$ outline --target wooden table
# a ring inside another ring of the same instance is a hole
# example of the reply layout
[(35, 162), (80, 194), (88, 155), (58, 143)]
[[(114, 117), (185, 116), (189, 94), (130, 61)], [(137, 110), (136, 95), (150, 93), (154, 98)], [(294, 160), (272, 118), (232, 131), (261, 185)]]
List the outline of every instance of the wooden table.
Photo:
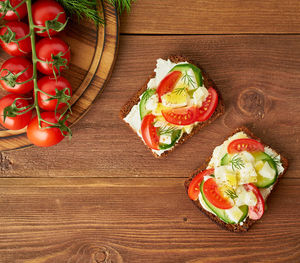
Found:
[[(300, 262), (300, 160), (299, 156), (300, 122), (300, 5), (298, 0), (283, 1), (191, 0), (186, 1), (174, 0), (155, 1), (151, 0), (137, 0), (132, 7), (132, 12), (121, 16), (119, 55), (110, 82), (89, 112), (73, 129), (73, 139), (48, 149), (34, 147), (18, 151), (2, 152), (0, 156), (0, 262), (6, 263), (119, 262)], [(247, 233), (241, 234), (231, 233), (221, 229), (199, 212), (187, 198), (183, 185), (185, 178), (204, 161), (232, 130), (245, 124), (258, 136), (288, 157), (291, 165), (288, 172), (270, 198), (266, 215)], [(155, 159), (137, 137), (118, 117), (119, 109), (142, 84), (155, 67), (156, 59), (172, 54), (183, 54), (201, 63), (223, 93), (227, 113), (163, 160)], [(99, 75), (94, 81), (99, 81)]]

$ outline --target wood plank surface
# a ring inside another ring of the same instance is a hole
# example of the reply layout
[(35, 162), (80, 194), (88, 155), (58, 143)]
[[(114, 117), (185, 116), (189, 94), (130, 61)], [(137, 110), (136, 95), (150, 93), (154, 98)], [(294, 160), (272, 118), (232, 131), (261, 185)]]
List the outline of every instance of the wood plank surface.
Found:
[(137, 0), (132, 6), (132, 10), (129, 14), (124, 13), (121, 18), (121, 33), (132, 34), (221, 34), (268, 33), (284, 34), (289, 33), (300, 33), (300, 5), (299, 0), (280, 1), (276, 0), (242, 0), (163, 0), (159, 1), (147, 0)]
[(188, 199), (183, 189), (183, 179), (162, 178), (158, 179), (152, 178), (111, 179), (95, 178), (46, 178), (44, 179), (2, 179), (0, 189), (1, 195), (0, 262), (33, 263), (67, 262), (71, 263), (128, 262), (268, 262), (299, 262), (300, 252), (300, 212), (298, 208), (300, 204), (299, 194), (300, 188), (299, 179), (282, 179), (269, 201), (268, 210), (261, 220), (247, 233), (239, 234), (228, 232), (220, 228), (203, 215)]
[[(57, 146), (46, 149), (34, 147), (18, 151), (2, 153), (1, 177), (186, 177), (210, 155), (215, 146), (219, 144), (236, 128), (242, 125), (246, 125), (267, 143), (282, 153), (290, 160), (292, 172), (287, 174), (288, 177), (299, 177), (296, 172), (300, 170), (299, 148), (300, 126), (300, 109), (299, 98), (300, 76), (300, 36), (261, 36), (179, 36), (122, 36), (118, 59), (110, 82), (89, 113), (73, 129), (74, 136), (71, 141), (66, 140)], [(139, 139), (118, 117), (120, 108), (137, 90), (144, 82), (155, 66), (156, 58), (163, 57), (181, 52), (202, 64), (219, 88), (225, 101), (226, 111), (225, 115), (199, 133), (163, 160), (156, 160)]]

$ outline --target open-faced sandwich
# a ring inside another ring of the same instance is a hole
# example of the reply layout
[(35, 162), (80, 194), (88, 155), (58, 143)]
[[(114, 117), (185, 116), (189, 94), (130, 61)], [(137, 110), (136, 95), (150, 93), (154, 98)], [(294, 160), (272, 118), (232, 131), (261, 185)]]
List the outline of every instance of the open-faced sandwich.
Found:
[(224, 105), (214, 83), (201, 68), (184, 57), (178, 56), (171, 56), (166, 60), (162, 59), (158, 59), (156, 68), (144, 86), (121, 109), (120, 116), (137, 134), (152, 151), (155, 157), (163, 156), (174, 149), (175, 146), (184, 142), (202, 128), (210, 123), (224, 113)]
[(227, 139), (224, 143), (214, 149), (213, 153), (210, 159), (189, 178), (185, 183), (186, 190), (189, 197), (199, 209), (215, 222), (224, 227), (228, 230), (236, 232), (243, 232), (248, 230), (251, 225), (263, 216), (265, 209), (265, 203), (268, 197), (281, 176), (286, 172), (288, 165), (287, 159), (263, 143), (246, 128), (243, 127), (236, 130), (232, 136)]

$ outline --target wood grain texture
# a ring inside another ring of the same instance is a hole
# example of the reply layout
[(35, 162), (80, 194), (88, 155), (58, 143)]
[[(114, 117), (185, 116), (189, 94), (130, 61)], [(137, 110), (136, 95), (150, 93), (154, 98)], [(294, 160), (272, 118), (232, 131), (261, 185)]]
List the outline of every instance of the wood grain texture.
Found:
[(0, 236), (0, 262), (33, 263), (44, 263), (77, 262), (88, 263), (111, 262), (100, 260), (106, 252), (107, 257), (113, 258), (113, 262), (271, 262), (298, 262), (300, 254), (300, 209), (294, 209), (300, 206), (299, 195), (300, 188), (299, 179), (283, 178), (268, 201), (268, 210), (261, 220), (247, 233), (239, 234), (227, 232), (214, 224), (197, 210), (188, 199), (183, 188), (184, 179), (127, 178), (123, 179), (79, 178), (65, 179), (53, 178), (44, 179), (1, 179), (0, 191), (1, 195), (0, 207), (1, 211), (0, 221), (1, 225)]
[[(286, 176), (296, 178), (300, 169), (299, 151), (300, 119), (299, 89), (300, 85), (300, 36), (261, 36), (179, 36), (121, 36), (119, 57), (110, 83), (87, 115), (73, 129), (74, 135), (71, 141), (66, 140), (54, 147), (43, 149), (35, 147), (19, 151), (2, 153), (4, 159), (12, 163), (0, 172), (2, 177), (161, 177), (186, 177), (210, 156), (215, 146), (221, 144), (226, 136), (238, 127), (246, 125), (258, 136), (289, 159), (291, 170)], [(225, 115), (196, 135), (163, 160), (156, 160), (138, 138), (118, 117), (120, 108), (138, 89), (155, 67), (155, 59), (180, 53), (197, 61), (203, 66), (219, 88), (223, 96), (226, 109)], [(97, 76), (94, 84), (102, 79)]]
[(269, 33), (283, 34), (290, 33), (300, 33), (300, 5), (298, 0), (281, 1), (275, 0), (251, 0), (253, 1), (246, 0), (242, 1), (238, 0), (164, 0), (160, 1), (146, 0), (136, 1), (132, 6), (132, 11), (129, 13), (124, 13), (121, 18), (122, 22), (121, 33), (132, 34), (220, 34)]
[[(97, 27), (91, 22), (80, 22), (75, 19), (68, 27), (66, 31), (60, 35), (70, 46), (72, 51), (72, 58), (69, 70), (65, 71), (63, 74), (71, 83), (73, 90), (73, 95), (70, 102), (72, 110), (72, 114), (68, 120), (71, 125), (75, 124), (88, 110), (98, 94), (101, 93), (108, 78), (110, 77), (116, 56), (119, 38), (118, 17), (115, 8), (106, 2), (101, 2), (103, 5), (100, 11), (106, 19), (106, 25)], [(14, 131), (4, 129), (0, 131), (0, 150), (3, 151), (23, 148), (32, 145), (27, 138), (26, 129)], [(101, 71), (100, 79), (96, 85), (92, 85), (92, 81), (97, 71)], [(2, 61), (9, 56), (4, 55)], [(62, 108), (62, 113), (66, 110)]]

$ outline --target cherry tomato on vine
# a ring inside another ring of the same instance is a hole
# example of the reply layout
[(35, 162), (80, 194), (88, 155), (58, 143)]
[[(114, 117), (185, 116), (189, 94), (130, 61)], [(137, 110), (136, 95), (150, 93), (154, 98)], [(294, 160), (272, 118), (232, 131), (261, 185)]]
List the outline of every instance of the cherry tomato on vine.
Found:
[[(22, 112), (26, 111), (26, 109), (20, 110), (18, 109), (25, 107), (29, 106), (29, 105), (28, 101), (21, 97), (21, 96), (13, 94), (9, 94), (0, 99), (0, 121), (1, 125), (8, 129), (13, 130), (18, 130), (23, 128), (27, 126), (31, 119), (32, 115), (32, 110), (29, 111), (21, 115), (17, 115), (15, 114), (17, 111), (21, 113)], [(14, 102), (15, 100), (15, 107), (10, 107), (10, 110), (5, 107), (11, 106)], [(7, 115), (4, 121), (4, 111), (6, 110)], [(17, 100), (16, 101), (17, 98), (21, 98)]]
[(33, 89), (33, 82), (32, 80), (28, 82), (21, 84), (19, 83), (27, 81), (32, 78), (33, 72), (33, 67), (31, 62), (26, 59), (22, 57), (14, 57), (9, 59), (4, 62), (1, 68), (0, 74), (1, 78), (0, 79), (0, 83), (4, 89), (11, 93), (20, 94), (25, 94)]
[[(66, 102), (70, 102), (69, 101), (72, 95), (72, 89), (70, 84), (68, 80), (63, 77), (58, 77), (56, 81), (54, 78), (49, 76), (45, 76), (38, 81), (38, 88), (44, 92), (51, 95), (58, 97), (60, 97), (60, 99), (50, 99), (52, 98), (42, 92), (38, 92), (38, 103), (39, 107), (47, 111), (54, 111), (63, 107), (67, 105)], [(59, 100), (59, 103), (57, 107), (57, 105), (58, 101)]]
[[(27, 10), (26, 3), (20, 4), (24, 1), (22, 0), (0, 0), (0, 11), (1, 9), (0, 15), (4, 20), (11, 21), (21, 20), (23, 18), (27, 15)], [(13, 9), (17, 6), (19, 5), (21, 5), (15, 9), (17, 10), (15, 10)]]
[(49, 33), (45, 30), (38, 28), (35, 29), (36, 34), (43, 37), (52, 36), (63, 30), (65, 26), (66, 20), (66, 14), (62, 6), (57, 2), (53, 0), (40, 0), (36, 2), (32, 5), (32, 7), (33, 21), (35, 25), (44, 27), (47, 26), (49, 27)]
[[(39, 128), (38, 120), (38, 116), (36, 116), (36, 117), (32, 119), (27, 128), (27, 136), (30, 141), (34, 144), (41, 147), (47, 147), (52, 146), (58, 143), (63, 140), (65, 136), (61, 132), (60, 128), (56, 127), (51, 127), (49, 126), (53, 126), (43, 121), (41, 121), (41, 127), (43, 128)], [(44, 112), (40, 114), (42, 119), (55, 125), (58, 125), (63, 128), (63, 131), (66, 136), (67, 134), (67, 122), (62, 120), (59, 120), (60, 116), (60, 114), (59, 113), (55, 114), (54, 112)]]
[(10, 55), (13, 56), (24, 56), (31, 52), (31, 41), (29, 36), (22, 40), (18, 40), (28, 35), (29, 33), (29, 29), (28, 25), (22, 22), (12, 21), (14, 22), (9, 22), (5, 24), (5, 26), (0, 29), (0, 44), (4, 51)]
[(68, 67), (70, 59), (70, 49), (68, 45), (62, 40), (58, 38), (43, 38), (37, 43), (36, 48), (37, 58), (45, 62), (37, 61), (37, 69), (42, 73), (46, 75), (56, 75)]

